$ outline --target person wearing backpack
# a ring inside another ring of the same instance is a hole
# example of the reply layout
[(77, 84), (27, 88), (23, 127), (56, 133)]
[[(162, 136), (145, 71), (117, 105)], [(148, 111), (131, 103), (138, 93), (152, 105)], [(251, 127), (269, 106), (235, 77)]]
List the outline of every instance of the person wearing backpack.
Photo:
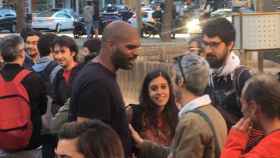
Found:
[(54, 89), (54, 80), (59, 72), (60, 71), (62, 71), (62, 67), (56, 62), (54, 61), (51, 52), (52, 54), (52, 46), (53, 42), (57, 36), (57, 35), (52, 33), (48, 33), (43, 35), (42, 35), (38, 42), (38, 49), (40, 54), (40, 58), (37, 61), (32, 67), (33, 71), (35, 72), (41, 77), (45, 84), (47, 88), (47, 94), (48, 98), (47, 111), (45, 115), (43, 115), (43, 128), (42, 133), (44, 138), (43, 149), (42, 147), (43, 154), (43, 158), (54, 158), (55, 156), (54, 149), (56, 146), (57, 140), (57, 136), (53, 134), (52, 134), (51, 130), (52, 118), (54, 115), (51, 111), (53, 104), (53, 100), (55, 96)]
[(240, 65), (240, 59), (232, 50), (234, 46), (235, 36), (235, 30), (232, 24), (225, 18), (216, 18), (218, 19), (211, 20), (206, 23), (203, 28), (203, 39), (204, 55), (209, 64), (211, 69), (209, 85), (207, 92), (210, 95), (213, 102), (222, 113), (226, 121), (229, 128), (237, 122), (242, 116), (242, 114), (239, 100), (241, 91), (245, 83), (251, 76), (249, 69), (247, 67)]
[[(206, 23), (203, 28), (203, 35), (204, 55), (209, 64), (211, 68), (210, 78), (208, 87), (206, 93), (208, 93), (217, 109), (221, 112), (227, 123), (228, 129), (230, 129), (243, 115), (241, 111), (241, 106), (240, 99), (242, 88), (244, 87), (245, 83), (251, 76), (250, 70), (246, 66), (240, 65), (240, 60), (238, 56), (232, 51), (234, 44), (236, 34), (233, 25), (225, 18), (216, 18), (218, 19), (211, 20)], [(264, 136), (264, 132), (257, 127), (253, 127), (247, 147), (245, 152), (249, 151), (252, 147), (256, 145), (259, 140)]]
[(78, 47), (74, 40), (71, 37), (67, 36), (59, 36), (54, 40), (53, 47), (53, 55), (54, 59), (58, 64), (62, 66), (63, 71), (60, 71), (54, 80), (55, 103), (57, 107), (58, 108), (54, 109), (54, 113), (56, 113), (60, 107), (64, 105), (71, 95), (72, 85), (75, 78), (83, 66), (77, 62)]
[(23, 67), (25, 56), (24, 41), (20, 36), (16, 35), (5, 36), (1, 44), (1, 55), (5, 63), (5, 64), (0, 73), (0, 124), (0, 157), (27, 158), (39, 158), (42, 156), (40, 147), (42, 143), (41, 140), (42, 116), (46, 111), (47, 102), (46, 93), (46, 88), (42, 80), (35, 73), (28, 70)]

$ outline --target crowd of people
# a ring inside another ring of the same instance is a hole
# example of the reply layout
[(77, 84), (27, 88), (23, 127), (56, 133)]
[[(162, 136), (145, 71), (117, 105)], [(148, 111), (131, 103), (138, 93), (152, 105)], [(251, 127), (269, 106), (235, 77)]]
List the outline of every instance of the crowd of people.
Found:
[[(165, 70), (159, 68), (145, 74), (139, 98), (139, 104), (133, 104), (125, 105), (122, 93), (116, 79), (118, 69), (129, 70), (133, 68), (141, 42), (137, 30), (127, 23), (122, 21), (111, 22), (104, 30), (101, 39), (88, 39), (80, 50), (73, 38), (49, 33), (44, 34), (31, 29), (24, 29), (20, 35), (9, 35), (1, 39), (0, 44), (1, 61), (0, 80), (0, 158), (52, 158), (56, 157), (91, 158), (179, 158), (187, 157), (192, 158), (279, 158), (280, 132), (280, 83), (277, 76), (266, 74), (252, 74), (249, 68), (240, 64), (239, 57), (232, 51), (234, 44), (236, 33), (232, 24), (224, 18), (209, 20), (203, 27), (202, 36), (191, 39), (188, 44), (189, 48), (184, 55), (176, 57), (170, 74)], [(85, 57), (83, 62), (77, 60), (79, 52)]]

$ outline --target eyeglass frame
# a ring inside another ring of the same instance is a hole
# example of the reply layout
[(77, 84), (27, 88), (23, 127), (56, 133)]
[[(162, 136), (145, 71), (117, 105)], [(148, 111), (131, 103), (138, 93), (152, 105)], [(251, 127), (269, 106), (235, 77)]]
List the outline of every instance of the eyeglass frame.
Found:
[[(178, 56), (174, 58), (175, 62), (175, 64), (178, 64), (179, 68), (179, 70), (183, 78), (183, 81), (186, 82), (185, 76), (184, 76), (182, 64), (182, 60), (184, 56), (185, 55), (181, 55), (179, 56)], [(177, 78), (176, 81), (177, 82), (178, 82)]]
[(217, 49), (220, 45), (221, 43), (225, 43), (223, 41), (217, 42), (208, 42), (202, 41), (202, 48), (204, 48), (204, 49), (208, 47), (208, 46), (212, 49)]

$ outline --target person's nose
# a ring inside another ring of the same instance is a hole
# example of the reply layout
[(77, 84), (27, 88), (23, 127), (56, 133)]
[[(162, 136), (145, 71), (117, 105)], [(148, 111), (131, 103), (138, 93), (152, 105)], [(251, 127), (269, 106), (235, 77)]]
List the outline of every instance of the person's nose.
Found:
[(157, 92), (158, 95), (160, 96), (164, 96), (164, 91), (166, 91), (162, 88), (159, 88)]
[(56, 53), (55, 56), (57, 60), (60, 60), (62, 57), (61, 53)]
[(204, 51), (205, 55), (210, 54), (214, 53), (213, 52), (213, 50), (208, 46), (207, 45), (204, 49)]
[(139, 56), (139, 52), (137, 48), (136, 50), (132, 51), (133, 58), (135, 58), (135, 59)]

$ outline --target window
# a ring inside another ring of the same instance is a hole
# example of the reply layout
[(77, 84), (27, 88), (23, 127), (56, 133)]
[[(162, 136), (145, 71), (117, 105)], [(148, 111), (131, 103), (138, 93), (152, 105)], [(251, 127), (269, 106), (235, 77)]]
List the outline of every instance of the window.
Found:
[(72, 19), (71, 18), (71, 16), (66, 14), (64, 14), (66, 18)]
[(4, 17), (14, 17), (15, 15), (10, 13), (8, 13), (4, 15), (6, 16)]
[(65, 16), (66, 15), (62, 13), (58, 13), (60, 14), (55, 15), (55, 17), (64, 18)]

